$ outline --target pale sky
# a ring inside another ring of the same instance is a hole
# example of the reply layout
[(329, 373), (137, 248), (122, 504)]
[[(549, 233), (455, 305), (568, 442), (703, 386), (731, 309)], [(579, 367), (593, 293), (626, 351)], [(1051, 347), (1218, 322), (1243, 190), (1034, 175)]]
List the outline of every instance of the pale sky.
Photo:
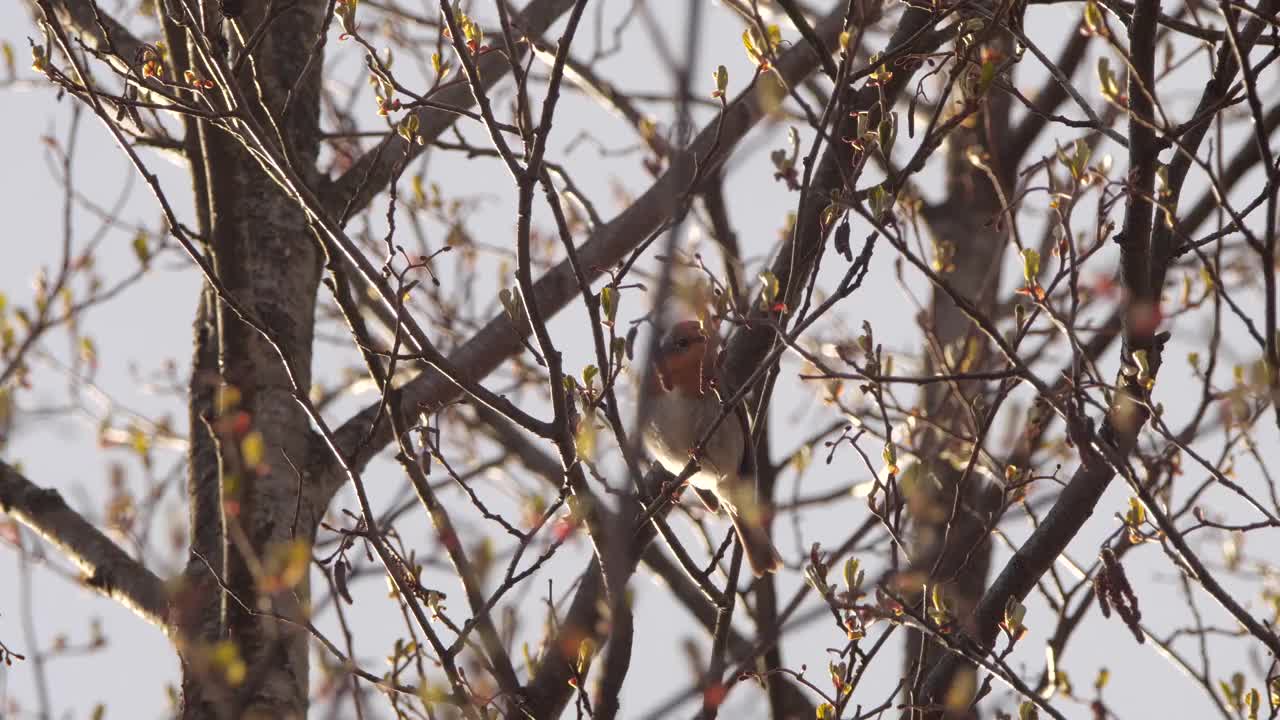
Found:
[[(158, 630), (46, 567), (36, 566), (31, 573), (37, 646), (46, 650), (60, 633), (75, 647), (89, 640), (91, 622), (101, 620), (109, 645), (99, 652), (56, 657), (46, 667), (55, 717), (86, 718), (97, 703), (106, 703), (108, 718), (167, 718), (166, 684), (178, 683), (177, 659)], [(57, 262), (61, 243), (61, 188), (52, 174), (43, 135), (67, 136), (73, 100), (56, 98), (28, 68), (26, 36), (35, 34), (23, 6), (0, 4), (0, 37), (16, 49), (19, 85), (0, 91), (5, 111), (0, 142), (7, 169), (0, 209), (8, 228), (1, 241), (0, 288), (12, 305), (30, 303), (32, 277), (39, 266)], [(111, 395), (119, 422), (131, 411), (153, 416), (169, 413), (178, 432), (187, 432), (184, 401), (162, 384), (167, 362), (185, 385), (199, 276), (182, 256), (170, 252), (143, 281), (83, 318), (102, 359), (96, 382)], [(40, 485), (59, 489), (73, 507), (99, 518), (112, 462), (122, 463), (133, 488), (142, 487), (141, 465), (125, 450), (101, 450), (95, 443), (98, 416), (40, 416), (34, 411), (67, 403), (66, 379), (44, 370), (18, 399), (22, 414), (3, 456)], [(1086, 697), (1100, 667), (1113, 671), (1107, 704), (1121, 717), (1208, 717), (1213, 711), (1200, 690), (1149, 645), (1139, 647), (1115, 618), (1107, 622), (1093, 609), (1071, 642), (1064, 665), (1079, 693)], [(642, 569), (634, 578), (637, 632), (631, 673), (624, 688), (622, 717), (644, 717), (685, 685), (690, 673), (680, 648), (683, 637), (694, 637), (705, 653), (710, 640)], [(585, 128), (612, 147), (634, 144), (623, 124), (572, 92), (562, 103), (549, 154), (570, 167), (607, 219), (619, 210), (614, 186), (637, 192), (648, 186), (637, 156), (601, 157), (586, 143), (565, 156), (564, 148)], [(731, 162), (730, 211), (750, 260), (770, 247), (797, 197), (772, 181), (767, 150), (784, 145), (784, 127), (761, 127), (740, 146), (753, 157)], [(898, 286), (888, 245), (879, 246), (866, 286), (838, 311), (841, 325), (850, 332), (868, 319), (888, 349), (916, 351), (915, 309)], [(429, 175), (458, 195), (484, 191), (491, 199), (469, 224), (472, 233), (495, 245), (511, 244), (514, 213), (509, 178), (496, 163), (439, 155), (431, 161)], [(73, 171), (77, 188), (100, 207), (113, 206), (133, 171), (96, 120), (86, 112)], [(1173, 567), (1156, 547), (1132, 553), (1127, 561), (1147, 623), (1160, 635), (1186, 620)], [(392, 641), (401, 632), (381, 579), (358, 584), (352, 617), (357, 626), (359, 656), (367, 668), (380, 672)], [(711, 12), (694, 79), (699, 92), (711, 90), (711, 72), (718, 63), (729, 67), (731, 91), (740, 87), (752, 68), (739, 43), (740, 27), (718, 6)], [(833, 510), (805, 514), (799, 543), (788, 519), (775, 525), (777, 545), (793, 565), (812, 541), (835, 544), (867, 516), (864, 504), (846, 501)], [(835, 416), (792, 381), (799, 364), (788, 360), (778, 397), (774, 447), (781, 451)], [(1156, 393), (1176, 428), (1199, 394), (1181, 392), (1186, 353), (1203, 343), (1206, 326), (1196, 318), (1174, 321), (1167, 371)], [(671, 83), (635, 25), (625, 52), (595, 67), (623, 89), (666, 92)], [(28, 656), (35, 650), (25, 635), (18, 555), (7, 543), (0, 548), (0, 641)], [(825, 618), (790, 637), (783, 649), (788, 667), (807, 665), (814, 682), (825, 683), (826, 649), (844, 641)], [(1089, 563), (1125, 508), (1130, 492), (1115, 484), (1067, 552), (1080, 564)], [(1034, 681), (1044, 664), (1043, 641), (1054, 622), (1041, 601), (1031, 601), (1027, 619), (1031, 632), (1010, 660)], [(803, 477), (801, 495), (868, 478), (856, 456), (846, 448), (829, 467), (818, 458)], [(1078, 19), (1062, 5), (1031, 9), (1027, 30), (1052, 57)], [(571, 369), (591, 363), (580, 306), (574, 303), (551, 323)], [(581, 541), (565, 549), (530, 585), (530, 593), (545, 595), (548, 578), (562, 594), (584, 566), (590, 549)], [(880, 704), (898, 677), (901, 633), (872, 667), (855, 702)], [(112, 229), (96, 258), (107, 283), (135, 269), (131, 228)], [(33, 714), (36, 695), (31, 661), (0, 669), (0, 716), (11, 699)], [(158, 228), (159, 210), (141, 182), (133, 182), (120, 214), (125, 222)], [(163, 547), (171, 527), (186, 524), (180, 478), (160, 507), (151, 547)], [(184, 171), (153, 154), (146, 156), (185, 218), (190, 219)], [(367, 474), (375, 499), (387, 503), (405, 483), (394, 466), (375, 462)], [(315, 376), (332, 378), (355, 357), (329, 343), (316, 344)], [(763, 717), (758, 692), (737, 687), (724, 711), (726, 717)], [(1245, 670), (1260, 685), (1244, 661), (1218, 640), (1209, 641), (1217, 677)], [(73, 242), (81, 247), (99, 227), (95, 216), (82, 208), (73, 212)], [(1259, 425), (1257, 442), (1275, 461), (1280, 440), (1270, 418)], [(1238, 323), (1224, 327), (1236, 361), (1253, 360)], [(1209, 625), (1229, 626), (1229, 618), (1202, 592), (1196, 602)], [(1104, 106), (1087, 62), (1078, 86), (1095, 108)], [(1165, 100), (1194, 101), (1202, 86), (1161, 86)], [(40, 346), (58, 359), (68, 357), (66, 333), (55, 331)], [(778, 595), (784, 602), (804, 580), (797, 570), (782, 571)], [(1251, 538), (1250, 553), (1266, 542), (1272, 561), (1280, 558), (1275, 530)], [(339, 420), (373, 399), (368, 395), (335, 405), (329, 418)], [(181, 453), (159, 449), (156, 472), (173, 472)], [(357, 76), (348, 48), (329, 43), (347, 54), (336, 77), (346, 84)], [(1016, 543), (1030, 532), (1025, 520), (1011, 517), (1003, 527)], [(1222, 568), (1209, 532), (1197, 540), (1211, 567)], [(1034, 88), (1042, 74), (1028, 55), (1020, 88)], [(429, 548), (420, 523), (406, 522), (400, 531)], [(674, 18), (667, 29), (672, 47), (682, 47), (682, 20)], [(1241, 464), (1241, 483), (1260, 488), (1255, 466)], [(941, 184), (935, 168), (917, 178), (927, 192)], [(1000, 686), (988, 707), (1017, 708)], [(863, 559), (870, 578), (879, 576), (881, 559), (869, 554)], [(1113, 266), (1118, 252), (1111, 246), (1092, 272)], [(1085, 706), (1058, 702), (1069, 717), (1086, 717)], [(645, 309), (636, 295), (622, 314), (633, 318)], [(1263, 614), (1256, 594), (1238, 598), (1256, 614)], [(480, 278), (481, 297), (495, 293), (492, 275)], [(670, 106), (647, 106), (667, 127)], [(919, 277), (909, 277), (909, 286), (922, 299), (928, 295)], [(542, 612), (536, 596), (521, 603), (527, 613)], [(1065, 145), (1077, 136), (1060, 127), (1053, 135)], [(359, 118), (371, 128), (376, 119), (369, 103)], [(1017, 277), (1021, 271), (1010, 253), (1005, 276)], [(523, 630), (535, 644), (541, 627), (536, 622)], [(1203, 83), (1204, 62), (1193, 60), (1194, 76)], [(365, 705), (389, 717), (377, 696)], [(318, 623), (327, 632), (337, 628), (330, 614)], [(1103, 366), (1114, 372), (1117, 350), (1111, 350)], [(993, 567), (1001, 568), (1009, 552), (1000, 547)], [(779, 497), (789, 497), (795, 482), (788, 478)], [(354, 507), (345, 493), (333, 507)], [(175, 568), (152, 565), (164, 577)], [(813, 133), (800, 129), (805, 148)], [(855, 242), (867, 233), (854, 226)], [(1222, 510), (1235, 508), (1215, 497)]]

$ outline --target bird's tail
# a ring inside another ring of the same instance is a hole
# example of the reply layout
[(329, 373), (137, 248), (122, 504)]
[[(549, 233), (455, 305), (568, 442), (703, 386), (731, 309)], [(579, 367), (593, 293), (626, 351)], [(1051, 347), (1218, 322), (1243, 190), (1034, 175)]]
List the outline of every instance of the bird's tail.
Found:
[(728, 513), (753, 574), (757, 577), (776, 572), (782, 565), (781, 559), (771, 540), (768, 528), (760, 519), (752, 520), (744, 517), (735, 509), (730, 509)]

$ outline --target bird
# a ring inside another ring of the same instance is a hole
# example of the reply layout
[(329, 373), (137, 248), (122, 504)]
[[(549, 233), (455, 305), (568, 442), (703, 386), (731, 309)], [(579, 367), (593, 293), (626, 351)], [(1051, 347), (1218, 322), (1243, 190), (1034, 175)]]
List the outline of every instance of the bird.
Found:
[[(723, 412), (718, 377), (719, 335), (706, 329), (699, 320), (686, 320), (676, 324), (663, 336), (653, 361), (654, 366), (643, 388), (651, 399), (651, 410), (643, 428), (643, 444), (659, 465), (678, 477), (693, 455), (696, 445)], [(750, 446), (751, 424), (745, 407), (738, 403), (713, 432), (697, 458), (700, 469), (687, 480), (709, 511), (726, 510), (754, 576), (776, 572), (782, 563), (769, 535), (767, 511), (757, 499), (753, 452)]]

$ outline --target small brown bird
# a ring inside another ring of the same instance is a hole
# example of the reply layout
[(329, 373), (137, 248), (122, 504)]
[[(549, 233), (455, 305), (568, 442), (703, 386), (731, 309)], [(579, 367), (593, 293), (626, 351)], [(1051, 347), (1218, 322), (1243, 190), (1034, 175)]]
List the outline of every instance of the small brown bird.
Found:
[[(685, 321), (676, 325), (664, 336), (655, 359), (655, 371), (644, 389), (651, 397), (652, 409), (643, 434), (645, 446), (659, 464), (677, 476), (689, 461), (695, 445), (721, 414), (722, 406), (717, 390), (718, 335), (706, 332), (698, 321)], [(770, 539), (767, 514), (757, 499), (753, 455), (749, 445), (750, 423), (745, 408), (738, 404), (708, 439), (698, 460), (700, 468), (688, 481), (708, 509), (715, 513), (722, 506), (729, 516), (753, 573), (758, 577), (777, 570), (782, 562)]]

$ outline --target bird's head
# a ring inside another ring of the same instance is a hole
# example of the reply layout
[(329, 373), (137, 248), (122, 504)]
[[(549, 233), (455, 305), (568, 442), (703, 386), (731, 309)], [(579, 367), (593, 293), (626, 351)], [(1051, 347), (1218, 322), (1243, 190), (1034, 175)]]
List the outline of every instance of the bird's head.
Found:
[(706, 330), (698, 320), (677, 323), (664, 335), (655, 358), (656, 372), (662, 391), (680, 390), (689, 395), (700, 395), (708, 389), (708, 381), (715, 377), (718, 354), (718, 335)]

